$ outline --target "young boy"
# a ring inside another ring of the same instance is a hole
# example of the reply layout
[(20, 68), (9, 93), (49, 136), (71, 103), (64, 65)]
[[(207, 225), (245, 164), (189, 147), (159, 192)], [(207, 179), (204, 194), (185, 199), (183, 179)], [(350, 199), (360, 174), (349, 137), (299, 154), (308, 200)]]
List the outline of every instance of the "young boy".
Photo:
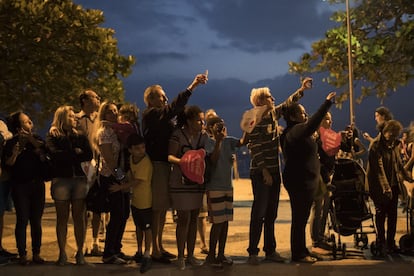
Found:
[[(206, 151), (209, 152), (209, 157), (211, 161), (211, 174), (206, 183), (207, 202), (208, 206), (209, 220), (212, 224), (210, 232), (209, 252), (205, 262), (210, 265), (222, 267), (223, 264), (231, 265), (233, 261), (224, 255), (225, 248), (228, 231), (228, 222), (233, 220), (233, 192), (232, 179), (233, 157), (237, 147), (243, 145), (244, 138), (240, 139), (227, 136), (227, 132), (223, 120), (217, 116), (207, 119), (207, 127), (211, 132), (212, 136), (209, 140), (206, 146)], [(216, 251), (218, 243), (218, 253), (216, 258)]]
[[(151, 162), (146, 152), (144, 137), (134, 133), (129, 136), (127, 140), (127, 144), (130, 155), (130, 169), (127, 174), (127, 182), (120, 185), (113, 185), (111, 189), (123, 190), (132, 189), (131, 206), (132, 215), (136, 229), (137, 246), (138, 248), (134, 258), (136, 262), (141, 262), (140, 271), (142, 274), (150, 269), (152, 261), (150, 255), (152, 236), (151, 226), (152, 218), (152, 196), (151, 183), (153, 167)], [(143, 254), (142, 250), (143, 240), (145, 244)]]

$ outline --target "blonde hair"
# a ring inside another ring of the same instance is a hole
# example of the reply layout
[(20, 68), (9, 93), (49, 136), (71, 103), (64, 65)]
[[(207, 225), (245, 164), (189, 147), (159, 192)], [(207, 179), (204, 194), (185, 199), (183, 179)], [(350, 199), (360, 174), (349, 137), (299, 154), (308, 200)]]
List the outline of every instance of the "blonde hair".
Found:
[(150, 86), (145, 89), (143, 98), (145, 103), (147, 107), (150, 105), (151, 100), (154, 96), (154, 94), (160, 90), (162, 90), (162, 87), (160, 85), (156, 84)]
[(100, 106), (98, 112), (97, 118), (94, 124), (93, 133), (92, 131), (91, 140), (92, 147), (95, 151), (99, 152), (98, 142), (98, 138), (99, 134), (103, 131), (104, 126), (103, 121), (105, 121), (105, 116), (108, 110), (111, 105), (117, 106), (114, 102), (104, 101)]
[(251, 104), (255, 107), (263, 105), (262, 103), (264, 98), (269, 95), (271, 95), (270, 90), (268, 87), (261, 87), (259, 88), (253, 88), (251, 91), (250, 100)]
[[(71, 106), (64, 105), (57, 108), (54, 114), (54, 116), (49, 133), (53, 136), (66, 136), (65, 126), (69, 125), (68, 124), (68, 117), (70, 112), (74, 112), (74, 108)], [(71, 127), (71, 132), (76, 134), (77, 132), (76, 128)]]

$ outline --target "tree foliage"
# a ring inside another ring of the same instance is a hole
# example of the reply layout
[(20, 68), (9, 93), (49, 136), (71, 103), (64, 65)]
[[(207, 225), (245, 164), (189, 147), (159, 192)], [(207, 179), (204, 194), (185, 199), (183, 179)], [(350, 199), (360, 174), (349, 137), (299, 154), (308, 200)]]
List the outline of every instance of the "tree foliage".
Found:
[(6, 113), (21, 110), (29, 113), (36, 122), (41, 124), (51, 117), (57, 107), (64, 104), (79, 106), (78, 99), (79, 93), (85, 89), (93, 89), (105, 98), (123, 102), (123, 94), (124, 90), (121, 78), (129, 75), (135, 60), (132, 56), (123, 56), (119, 54), (113, 29), (100, 27), (104, 20), (103, 12), (99, 10), (86, 10), (69, 0), (1, 0), (0, 5), (0, 66), (0, 111)]
[[(354, 85), (362, 90), (356, 102), (360, 102), (367, 96), (375, 95), (381, 99), (396, 91), (398, 87), (407, 85), (413, 77), (414, 69), (414, 0), (350, 0), (351, 6), (350, 11), (351, 31), (352, 29), (351, 44)], [(348, 99), (349, 94), (348, 75), (348, 57), (347, 53), (348, 43), (346, 16), (346, 11), (336, 11), (330, 19), (338, 22), (338, 27), (328, 30), (324, 39), (313, 43), (311, 52), (303, 54), (299, 62), (289, 62), (290, 72), (301, 74), (320, 72), (325, 75), (324, 81), (342, 90), (337, 102), (342, 102)], [(331, 3), (346, 2), (343, 0), (330, 0)]]

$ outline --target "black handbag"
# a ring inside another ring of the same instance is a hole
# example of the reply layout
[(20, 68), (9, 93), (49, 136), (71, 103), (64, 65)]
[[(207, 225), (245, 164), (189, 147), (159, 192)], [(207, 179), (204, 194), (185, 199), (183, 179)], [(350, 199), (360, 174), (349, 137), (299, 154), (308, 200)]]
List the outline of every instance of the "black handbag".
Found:
[(105, 186), (100, 183), (99, 174), (98, 170), (100, 161), (100, 156), (97, 157), (98, 161), (96, 167), (96, 175), (95, 180), (93, 184), (90, 188), (87, 194), (86, 199), (86, 209), (95, 213), (102, 213), (109, 212), (110, 203), (109, 202), (109, 192), (106, 186)]
[(86, 199), (86, 207), (88, 211), (91, 211), (95, 213), (100, 213), (109, 212), (109, 192), (107, 188), (100, 184), (99, 177), (97, 177), (97, 178), (92, 186), (89, 190)]

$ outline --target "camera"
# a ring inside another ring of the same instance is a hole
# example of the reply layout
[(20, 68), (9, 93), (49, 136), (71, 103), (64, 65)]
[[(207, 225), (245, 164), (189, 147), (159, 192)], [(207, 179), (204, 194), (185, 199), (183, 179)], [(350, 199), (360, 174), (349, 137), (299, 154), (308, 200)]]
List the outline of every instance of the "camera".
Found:
[(219, 133), (223, 131), (224, 127), (224, 123), (223, 122), (219, 122), (215, 124), (215, 126), (218, 133), (219, 131)]

